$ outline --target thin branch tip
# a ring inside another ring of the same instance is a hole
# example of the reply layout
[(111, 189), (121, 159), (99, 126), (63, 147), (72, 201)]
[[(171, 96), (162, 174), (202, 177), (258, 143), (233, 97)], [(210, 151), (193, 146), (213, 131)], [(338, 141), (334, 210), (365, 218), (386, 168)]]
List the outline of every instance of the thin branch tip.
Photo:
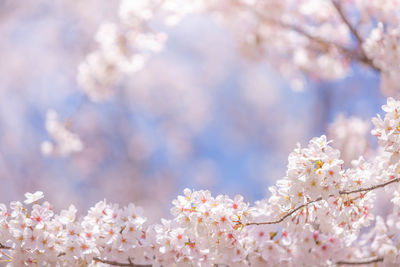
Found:
[(383, 262), (384, 258), (380, 257), (376, 257), (376, 258), (362, 260), (356, 261), (340, 261), (336, 262), (336, 265), (360, 265), (371, 264), (381, 262)]

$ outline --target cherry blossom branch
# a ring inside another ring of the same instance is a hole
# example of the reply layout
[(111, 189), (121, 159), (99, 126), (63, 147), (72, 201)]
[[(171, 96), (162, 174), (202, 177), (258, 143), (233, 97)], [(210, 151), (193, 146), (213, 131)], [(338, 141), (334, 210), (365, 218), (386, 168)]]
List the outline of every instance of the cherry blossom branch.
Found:
[(358, 43), (359, 48), (359, 52), (361, 53), (359, 60), (365, 64), (369, 65), (371, 67), (375, 70), (379, 72), (381, 71), (381, 69), (373, 63), (373, 62), (367, 55), (364, 50), (362, 46), (363, 42), (364, 42), (361, 36), (355, 27), (354, 27), (346, 16), (341, 5), (340, 5), (338, 1), (334, 0), (331, 0), (331, 2), (334, 7), (342, 20), (346, 25), (352, 34), (356, 39)]
[(380, 258), (375, 258), (369, 259), (358, 261), (341, 261), (335, 263), (338, 265), (359, 265), (370, 264), (380, 262), (381, 262), (385, 259), (378, 257)]
[(348, 56), (356, 60), (360, 60), (360, 58), (356, 56), (355, 51), (350, 50), (347, 48), (339, 44), (322, 38), (311, 34), (304, 29), (295, 25), (289, 24), (282, 22), (276, 22), (279, 26), (287, 29), (292, 30), (301, 35), (307, 38), (311, 41), (315, 42), (321, 45), (328, 47), (334, 47), (338, 49), (342, 52), (344, 53)]
[(95, 261), (96, 261), (111, 265), (118, 266), (123, 266), (140, 267), (150, 267), (153, 265), (146, 265), (134, 264), (130, 259), (129, 257), (128, 261), (129, 259), (129, 263), (121, 263), (116, 261), (104, 260), (97, 257), (96, 257), (92, 259)]
[[(255, 225), (277, 224), (283, 221), (288, 217), (302, 208), (307, 206), (311, 204), (322, 200), (322, 197), (320, 197), (316, 199), (303, 204), (292, 210), (283, 216), (279, 219), (273, 221), (261, 222), (254, 222), (245, 224), (245, 226), (254, 225)], [(361, 188), (353, 190), (347, 191), (339, 191), (340, 196), (341, 195), (347, 195), (355, 193), (367, 192), (380, 188), (384, 187), (393, 183), (400, 182), (400, 178), (397, 178), (386, 182), (369, 187), (365, 188)]]
[(292, 210), (279, 219), (274, 221), (260, 222), (258, 222), (246, 223), (245, 226), (256, 225), (276, 224), (277, 224), (283, 221), (288, 217), (292, 215), (294, 213), (302, 208), (307, 206), (315, 202), (321, 201), (322, 199), (322, 197), (320, 197), (316, 199), (308, 202), (299, 206), (296, 208)]
[(324, 39), (313, 35), (309, 33), (303, 29), (297, 26), (284, 23), (280, 22), (278, 26), (292, 30), (301, 35), (307, 38), (311, 41), (324, 46), (329, 47), (334, 47), (351, 59), (355, 60), (370, 66), (370, 67), (376, 71), (380, 72), (381, 71), (379, 67), (375, 65), (371, 59), (367, 57), (367, 56), (360, 43), (360, 48), (356, 50), (351, 50), (337, 43), (330, 41)]
[(347, 48), (339, 44), (322, 38), (314, 35), (302, 28), (293, 24), (286, 23), (282, 21), (272, 19), (268, 17), (267, 17), (262, 13), (258, 12), (254, 9), (254, 13), (258, 15), (261, 19), (268, 23), (281, 27), (281, 28), (291, 30), (305, 37), (311, 41), (324, 46), (325, 47), (335, 47), (348, 56), (356, 60), (361, 60), (357, 57), (356, 56), (355, 51), (350, 50)]
[[(121, 263), (116, 261), (104, 260), (97, 257), (94, 257), (93, 260), (96, 261), (112, 265), (117, 266), (123, 266), (140, 267), (152, 267), (152, 265), (148, 265), (144, 264), (143, 265), (139, 264), (135, 264), (130, 260), (132, 259), (128, 258), (129, 263)], [(6, 246), (0, 243), (0, 249), (12, 249), (12, 247)], [(60, 256), (64, 255), (62, 254), (58, 255)]]
[(0, 249), (13, 249), (11, 247), (7, 246), (4, 245), (0, 243)]
[(345, 15), (342, 6), (335, 0), (331, 0), (332, 4), (336, 10), (343, 21), (357, 40), (360, 46), (363, 42), (363, 41), (360, 35), (355, 27), (353, 26)]
[(346, 195), (350, 194), (363, 192), (367, 192), (380, 188), (384, 187), (390, 184), (400, 182), (400, 178), (397, 178), (383, 183), (382, 184), (378, 184), (370, 187), (357, 189), (348, 191), (339, 191), (340, 195)]
[[(304, 29), (298, 26), (291, 24), (286, 23), (282, 21), (277, 21), (267, 17), (260, 12), (254, 11), (260, 18), (269, 23), (276, 25), (285, 29), (293, 30), (295, 32), (305, 37), (310, 41), (323, 47), (333, 47), (337, 49), (351, 59), (368, 65), (375, 70), (379, 72), (381, 71), (380, 68), (375, 65), (372, 60), (368, 58), (366, 54), (361, 45), (363, 41), (362, 40), (359, 34), (356, 30), (347, 19), (344, 14), (340, 6), (338, 6), (341, 16), (345, 23), (350, 29), (353, 35), (355, 35), (357, 40), (359, 44), (360, 49), (351, 50), (339, 44), (322, 38), (314, 35), (310, 33)], [(336, 2), (334, 5), (338, 5)]]

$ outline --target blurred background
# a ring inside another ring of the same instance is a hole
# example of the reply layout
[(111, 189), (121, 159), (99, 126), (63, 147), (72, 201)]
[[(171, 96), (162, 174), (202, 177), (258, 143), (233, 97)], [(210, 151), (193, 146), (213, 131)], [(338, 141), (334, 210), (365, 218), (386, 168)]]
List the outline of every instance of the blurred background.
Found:
[[(66, 208), (73, 203), (83, 213), (97, 202), (104, 199), (124, 205), (131, 202), (145, 207), (147, 216), (154, 218), (167, 214), (171, 201), (187, 187), (195, 190), (208, 189), (214, 194), (243, 195), (249, 203), (269, 196), (266, 188), (285, 175), (288, 154), (294, 149), (297, 142), (305, 146), (312, 137), (326, 134), (336, 118), (356, 116), (365, 122), (361, 128), (369, 137), (370, 118), (380, 112), (381, 105), (386, 101), (379, 91), (379, 76), (370, 70), (352, 66), (351, 74), (339, 81), (327, 82), (307, 80), (303, 90), (297, 91), (265, 60), (247, 57), (235, 40), (235, 36), (210, 16), (200, 14), (186, 17), (177, 25), (163, 29), (168, 35), (164, 49), (150, 58), (144, 68), (121, 82), (112, 98), (99, 102), (90, 101), (77, 82), (78, 66), (96, 46), (94, 37), (101, 23), (117, 19), (118, 1), (95, 0), (77, 1), (50, 0), (22, 1), (1, 0), (0, 8), (0, 202), (7, 203), (13, 200), (23, 200), (24, 192), (41, 190), (57, 210)], [(51, 138), (46, 128), (46, 115), (49, 109), (55, 110), (73, 133), (78, 134), (84, 147), (81, 151), (65, 156), (51, 156), (41, 153), (41, 143)], [(359, 157), (350, 153), (347, 157), (353, 159)], [(368, 137), (368, 142), (375, 142)]]

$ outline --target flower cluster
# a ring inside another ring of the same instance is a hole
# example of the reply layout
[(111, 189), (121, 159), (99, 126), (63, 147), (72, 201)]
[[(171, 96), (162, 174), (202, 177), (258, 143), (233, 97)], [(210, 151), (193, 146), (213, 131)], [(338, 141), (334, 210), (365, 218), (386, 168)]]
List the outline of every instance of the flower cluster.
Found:
[(171, 210), (173, 220), (161, 219), (161, 224), (147, 225), (141, 209), (132, 204), (122, 208), (102, 201), (89, 210), (87, 215), (79, 220), (76, 215), (77, 210), (73, 205), (56, 215), (48, 201), (38, 205), (38, 200), (44, 197), (42, 193), (27, 194), (26, 206), (19, 202), (11, 202), (9, 212), (5, 204), (0, 206), (1, 215), (0, 220), (0, 249), (3, 260), (9, 262), (8, 266), (96, 266), (116, 263), (125, 266), (137, 264), (150, 264), (156, 266), (211, 266), (215, 264), (227, 264), (231, 266), (262, 266), (266, 264), (276, 265), (282, 263), (290, 264), (294, 257), (306, 263), (328, 262), (343, 257), (340, 253), (345, 247), (341, 240), (308, 226), (302, 233), (290, 233), (280, 230), (276, 225), (250, 226), (248, 222), (255, 219), (259, 220), (265, 218), (264, 212), (265, 205), (258, 203), (258, 207), (250, 208), (248, 203), (244, 203), (241, 195), (231, 199), (223, 194), (213, 198), (209, 191), (193, 191), (185, 189), (184, 194), (173, 201), (174, 206)]
[[(199, 0), (193, 1), (171, 0), (156, 1), (148, 0), (137, 2), (127, 0), (121, 2), (119, 13), (121, 21), (117, 24), (106, 24), (102, 25), (97, 36), (101, 48), (88, 56), (86, 61), (80, 65), (78, 80), (93, 100), (100, 100), (110, 96), (111, 88), (119, 79), (122, 73), (130, 73), (140, 68), (147, 54), (143, 50), (159, 51), (165, 38), (165, 34), (161, 34), (150, 27), (150, 21), (170, 25), (177, 24), (184, 15), (203, 12), (211, 14), (233, 30), (244, 53), (253, 58), (266, 57), (281, 73), (290, 78), (294, 89), (301, 89), (304, 83), (302, 73), (306, 73), (315, 79), (334, 80), (342, 78), (351, 72), (351, 62), (358, 62), (382, 73), (382, 91), (389, 96), (398, 90), (399, 57), (399, 0), (379, 1), (308, 0), (304, 1), (287, 0), (283, 1), (274, 0), (264, 1), (259, 0), (247, 1), (228, 0), (222, 1)], [(355, 24), (347, 15), (355, 13), (358, 20)]]
[(1, 212), (0, 223), (0, 242), (3, 248), (8, 248), (8, 253), (3, 252), (2, 256), (7, 258), (11, 262), (9, 266), (82, 266), (85, 262), (94, 264), (96, 256), (110, 259), (123, 257), (126, 259), (133, 256), (139, 259), (143, 257), (143, 253), (134, 253), (136, 247), (140, 246), (145, 238), (144, 228), (146, 220), (142, 214), (143, 210), (132, 204), (120, 209), (117, 205), (111, 205), (103, 201), (96, 204), (83, 219), (77, 221), (76, 214), (77, 210), (72, 204), (68, 210), (63, 210), (55, 216), (51, 204), (47, 202), (38, 205), (38, 200), (44, 196), (40, 191), (33, 194), (26, 194), (26, 206), (19, 202), (11, 202), (9, 211), (3, 203), (0, 207)]
[(173, 203), (174, 207), (170, 210), (174, 218), (172, 221), (163, 220), (162, 225), (155, 225), (153, 229), (156, 241), (160, 248), (156, 256), (156, 258), (160, 265), (169, 264), (180, 263), (185, 266), (189, 263), (208, 266), (208, 265), (220, 263), (229, 264), (244, 262), (247, 254), (243, 244), (242, 231), (245, 223), (251, 221), (251, 210), (249, 210), (249, 204), (243, 202), (243, 197), (237, 196), (233, 199), (221, 194), (214, 199), (209, 191), (193, 191), (186, 189), (183, 196), (179, 196)]
[[(0, 258), (10, 266), (166, 266), (213, 266), (217, 265), (240, 266), (323, 266), (376, 263), (382, 266), (398, 266), (400, 262), (399, 241), (397, 237), (400, 230), (400, 189), (397, 184), (400, 180), (399, 163), (397, 158), (399, 142), (397, 130), (393, 130), (399, 119), (397, 112), (400, 102), (390, 98), (383, 108), (386, 114), (383, 120), (379, 117), (374, 119), (375, 128), (373, 132), (385, 150), (368, 159), (361, 158), (353, 161), (350, 168), (345, 169), (338, 150), (334, 149), (325, 136), (313, 138), (305, 148), (299, 146), (289, 155), (287, 175), (270, 188), (272, 194), (269, 199), (258, 201), (252, 207), (239, 194), (232, 199), (225, 195), (212, 196), (209, 191), (194, 191), (187, 189), (172, 202), (171, 219), (164, 219), (154, 224), (148, 223), (143, 210), (133, 204), (123, 207), (100, 200), (85, 216), (78, 218), (76, 209), (73, 205), (56, 215), (51, 204), (46, 201), (39, 204), (43, 197), (43, 192), (27, 193), (24, 204), (17, 201), (11, 202), (9, 207), (0, 203)], [(375, 217), (372, 211), (377, 199), (375, 189), (383, 188), (393, 204), (386, 217), (379, 215)], [(366, 229), (375, 220), (375, 226)], [(360, 237), (360, 229), (365, 233)]]
[[(350, 189), (355, 176), (354, 169), (342, 170), (343, 161), (339, 158), (340, 152), (330, 146), (325, 136), (318, 137), (311, 140), (307, 148), (298, 147), (294, 152), (289, 155), (289, 160), (287, 176), (277, 182), (277, 187), (270, 187), (272, 194), (270, 202), (275, 212), (281, 216), (284, 216), (294, 209), (299, 207), (299, 212), (291, 214), (291, 219), (292, 223), (288, 220), (285, 226), (296, 231), (302, 231), (305, 225), (318, 226), (317, 229), (323, 229), (325, 233), (329, 233), (351, 237), (352, 233), (356, 232), (363, 226), (368, 225), (371, 218), (369, 211), (371, 207), (371, 195), (355, 197), (344, 193), (344, 185), (347, 185), (346, 189)], [(359, 186), (364, 185), (364, 181), (360, 181)]]
[(391, 96), (388, 100), (386, 105), (382, 106), (382, 108), (386, 113), (386, 114), (383, 120), (378, 113), (378, 117), (371, 119), (375, 127), (372, 131), (373, 135), (377, 136), (379, 143), (386, 151), (394, 153), (398, 153), (400, 150), (400, 102), (395, 100)]
[(72, 153), (81, 151), (83, 148), (83, 144), (78, 135), (71, 132), (68, 128), (68, 124), (64, 123), (59, 120), (58, 115), (54, 110), (48, 110), (46, 118), (46, 129), (49, 134), (53, 140), (53, 142), (47, 141), (42, 142), (41, 147), (43, 154), (48, 155), (53, 155), (66, 156)]
[[(384, 25), (383, 23), (379, 23), (376, 28), (373, 29), (363, 45), (363, 48), (376, 66), (381, 70), (381, 88), (384, 93), (388, 95), (396, 94), (396, 92), (399, 88), (400, 78), (399, 80), (400, 64), (400, 51), (399, 47), (400, 39), (400, 30), (398, 18), (398, 13), (395, 20), (391, 22), (395, 25)], [(397, 0), (397, 9), (400, 4)]]
[(123, 74), (131, 74), (141, 70), (151, 54), (162, 50), (167, 37), (165, 33), (154, 29), (150, 23), (156, 15), (160, 16), (165, 23), (171, 23), (178, 20), (184, 14), (183, 9), (188, 11), (192, 9), (193, 4), (188, 4), (182, 5), (174, 1), (155, 1), (149, 0), (139, 2), (126, 0), (121, 2), (119, 13), (120, 23), (105, 22), (101, 25), (96, 35), (96, 40), (99, 45), (99, 49), (89, 54), (84, 62), (79, 67), (78, 82), (92, 101), (101, 101), (110, 98), (114, 93), (113, 87), (123, 78)]

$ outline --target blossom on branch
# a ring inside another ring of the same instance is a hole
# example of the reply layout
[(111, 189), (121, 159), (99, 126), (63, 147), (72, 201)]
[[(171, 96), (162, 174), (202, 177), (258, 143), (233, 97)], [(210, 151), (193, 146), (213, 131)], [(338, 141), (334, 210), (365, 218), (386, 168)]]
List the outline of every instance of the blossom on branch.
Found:
[[(19, 202), (11, 202), (9, 211), (5, 204), (0, 204), (0, 257), (11, 266), (35, 265), (40, 266), (94, 266), (110, 264), (120, 266), (211, 266), (221, 264), (231, 266), (317, 266), (377, 264), (384, 266), (400, 265), (399, 242), (396, 237), (399, 233), (399, 194), (400, 169), (396, 154), (400, 141), (394, 128), (398, 123), (397, 111), (400, 102), (390, 98), (383, 108), (386, 114), (383, 120), (379, 117), (374, 119), (375, 127), (373, 131), (386, 151), (368, 160), (360, 159), (352, 162), (352, 168), (344, 169), (339, 150), (334, 149), (325, 136), (313, 138), (304, 149), (299, 145), (289, 156), (287, 175), (270, 188), (272, 194), (269, 199), (258, 201), (252, 207), (239, 194), (232, 199), (225, 195), (212, 196), (207, 190), (195, 191), (187, 189), (172, 202), (171, 219), (161, 219), (159, 223), (149, 224), (144, 216), (144, 210), (131, 203), (124, 207), (104, 201), (97, 202), (82, 219), (76, 216), (77, 210), (73, 205), (56, 215), (51, 204), (46, 201), (39, 205), (37, 201), (43, 197), (43, 192), (27, 193), (25, 202), (34, 206), (26, 206)], [(385, 218), (370, 213), (376, 200), (374, 190), (384, 188), (393, 201), (392, 212)], [(374, 222), (375, 226), (360, 237), (360, 230)]]

